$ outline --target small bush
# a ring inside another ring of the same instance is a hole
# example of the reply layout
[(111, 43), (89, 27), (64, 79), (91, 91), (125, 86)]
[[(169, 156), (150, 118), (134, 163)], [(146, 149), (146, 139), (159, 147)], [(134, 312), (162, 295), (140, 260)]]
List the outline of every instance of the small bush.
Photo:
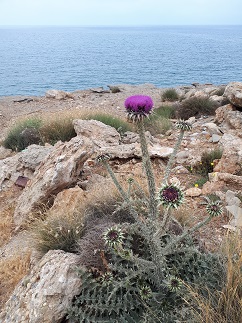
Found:
[(221, 159), (222, 155), (222, 149), (217, 149), (218, 148), (209, 151), (205, 151), (203, 152), (201, 157), (201, 161), (197, 166), (197, 173), (198, 173), (204, 176), (208, 176), (208, 174), (213, 172), (214, 164), (215, 163), (213, 163), (215, 159)]
[(110, 86), (111, 93), (118, 93), (122, 91), (118, 88), (120, 87), (114, 86)]
[[(27, 129), (31, 130), (36, 130), (37, 132), (38, 133), (42, 123), (42, 120), (38, 118), (31, 118), (19, 122), (10, 130), (6, 138), (3, 143), (3, 146), (6, 148), (11, 149), (15, 151), (20, 151), (24, 149), (28, 146), (30, 141), (25, 139), (27, 137), (23, 136), (23, 131)], [(37, 137), (37, 142), (30, 142), (33, 143), (39, 143), (40, 139), (40, 138)], [(36, 137), (36, 133), (35, 132), (35, 137)]]
[(71, 118), (56, 118), (44, 123), (39, 130), (41, 135), (42, 142), (45, 143), (49, 143), (53, 146), (57, 141), (61, 140), (63, 142), (71, 140), (71, 138), (75, 137), (76, 135), (72, 122), (74, 120)]
[(218, 105), (217, 103), (211, 100), (207, 97), (197, 97), (193, 96), (193, 97), (187, 99), (181, 102), (178, 107), (177, 112), (177, 117), (181, 119), (186, 120), (191, 117), (195, 116), (198, 117), (202, 115), (213, 115)]
[(179, 96), (175, 89), (171, 88), (166, 90), (162, 93), (161, 97), (162, 101), (171, 101), (171, 102), (175, 101), (179, 99)]
[(50, 250), (55, 250), (59, 249), (68, 252), (75, 252), (77, 242), (80, 238), (82, 236), (83, 228), (82, 218), (75, 217), (74, 215), (64, 214), (52, 214), (46, 218), (48, 219), (39, 219), (32, 224), (33, 228), (32, 230), (33, 234), (33, 237), (36, 249), (43, 254), (47, 253)]
[(88, 115), (85, 119), (87, 120), (91, 120), (91, 119), (99, 121), (105, 124), (115, 128), (121, 135), (125, 132), (128, 131), (132, 131), (133, 129), (132, 125), (126, 121), (118, 117), (115, 117), (111, 115), (104, 113), (95, 113), (97, 114), (92, 114)]

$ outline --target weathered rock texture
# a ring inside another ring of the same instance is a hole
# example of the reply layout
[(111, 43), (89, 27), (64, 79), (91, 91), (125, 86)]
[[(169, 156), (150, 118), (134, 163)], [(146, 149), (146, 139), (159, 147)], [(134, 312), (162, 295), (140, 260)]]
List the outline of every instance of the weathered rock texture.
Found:
[(69, 98), (74, 99), (74, 97), (71, 93), (59, 90), (48, 90), (45, 95), (47, 99), (48, 98), (52, 99), (61, 100), (67, 99)]
[(23, 151), (11, 157), (5, 158), (7, 159), (0, 160), (0, 191), (5, 187), (11, 186), (16, 180), (20, 176), (24, 176), (32, 178), (35, 170), (45, 159), (53, 149), (52, 145), (47, 147), (36, 145), (32, 145)]
[(85, 120), (75, 119), (77, 120), (73, 120), (74, 129), (78, 136), (85, 137), (91, 139), (93, 143), (95, 148), (102, 147), (119, 145), (120, 139), (120, 135), (116, 130), (116, 129), (103, 123), (99, 121), (93, 120)]
[(218, 172), (236, 174), (241, 170), (242, 160), (242, 139), (237, 137), (230, 134), (224, 134), (220, 141), (220, 145), (222, 143), (223, 151), (222, 157), (218, 163), (214, 168), (214, 172)]
[(84, 140), (79, 137), (74, 137), (70, 141), (65, 143), (59, 142), (54, 146), (54, 150), (49, 154), (47, 159), (43, 161), (35, 172), (34, 177), (28, 183), (22, 194), (18, 199), (14, 216), (14, 223), (19, 226), (24, 223), (25, 220), (29, 213), (34, 210), (34, 208), (47, 200), (53, 195), (55, 195), (64, 189), (76, 182), (81, 170), (82, 170), (84, 163), (91, 154), (92, 153), (90, 141)]
[(226, 87), (225, 89), (224, 96), (225, 97), (234, 105), (237, 107), (242, 107), (242, 82), (230, 82)]
[(28, 275), (24, 277), (16, 287), (11, 297), (5, 305), (0, 316), (0, 323), (58, 323), (64, 318), (74, 296), (80, 292), (81, 285), (81, 281), (74, 268), (79, 263), (79, 256), (58, 250), (49, 251), (31, 271)]

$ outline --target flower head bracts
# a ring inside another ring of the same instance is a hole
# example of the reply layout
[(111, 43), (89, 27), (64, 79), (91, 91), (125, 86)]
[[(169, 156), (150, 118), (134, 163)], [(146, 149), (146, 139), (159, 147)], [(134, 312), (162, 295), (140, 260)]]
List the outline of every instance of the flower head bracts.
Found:
[(104, 231), (103, 237), (105, 242), (108, 246), (113, 247), (119, 246), (123, 242), (124, 238), (124, 234), (120, 226), (116, 225), (117, 226), (110, 227), (105, 233)]
[(146, 300), (152, 298), (153, 294), (151, 289), (148, 285), (144, 285), (142, 286), (141, 286), (140, 290), (139, 290), (141, 298), (144, 300)]
[(210, 197), (206, 196), (204, 196), (205, 202), (201, 202), (201, 204), (205, 204), (206, 206), (206, 210), (208, 214), (212, 217), (215, 217), (221, 215), (223, 211), (222, 202), (221, 200), (217, 198), (218, 199), (211, 199)]
[(140, 121), (144, 118), (148, 116), (153, 108), (153, 102), (151, 98), (151, 97), (143, 95), (133, 95), (135, 96), (131, 96), (126, 99), (124, 104), (126, 109), (128, 113), (128, 119), (129, 119), (134, 122)]
[(99, 163), (103, 163), (105, 161), (110, 160), (111, 156), (111, 155), (107, 153), (108, 154), (102, 154), (97, 156), (96, 158), (96, 162)]
[(184, 195), (182, 191), (179, 186), (173, 183), (174, 184), (164, 184), (160, 189), (158, 193), (158, 198), (159, 204), (163, 205), (165, 207), (171, 207), (176, 208), (182, 204), (184, 199)]
[(180, 288), (181, 290), (182, 285), (183, 285), (181, 280), (178, 278), (174, 276), (169, 276), (165, 282), (166, 285), (170, 292), (177, 292)]
[(192, 124), (188, 122), (183, 120), (179, 120), (176, 124), (176, 128), (183, 131), (191, 131), (192, 127)]
[(223, 211), (223, 209), (221, 205), (221, 201), (219, 200), (215, 200), (217, 201), (212, 201), (208, 202), (206, 206), (206, 210), (209, 215), (213, 217), (221, 215)]

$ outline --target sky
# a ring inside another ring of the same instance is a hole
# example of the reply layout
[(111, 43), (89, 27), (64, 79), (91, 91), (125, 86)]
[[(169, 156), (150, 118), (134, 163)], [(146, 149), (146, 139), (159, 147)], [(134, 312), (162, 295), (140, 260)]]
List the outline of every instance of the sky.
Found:
[(0, 25), (126, 25), (130, 26), (135, 25), (238, 25), (242, 24), (242, 0), (158, 0), (0, 0)]

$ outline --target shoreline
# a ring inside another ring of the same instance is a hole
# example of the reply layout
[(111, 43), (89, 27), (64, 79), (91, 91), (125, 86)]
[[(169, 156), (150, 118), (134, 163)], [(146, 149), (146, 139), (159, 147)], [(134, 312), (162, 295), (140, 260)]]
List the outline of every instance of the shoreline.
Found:
[[(8, 96), (0, 97), (0, 128), (1, 126), (0, 140), (3, 140), (8, 129), (18, 118), (26, 117), (30, 115), (40, 115), (46, 113), (55, 113), (66, 110), (77, 109), (81, 112), (91, 112), (95, 111), (113, 114), (114, 116), (125, 117), (124, 102), (128, 96), (139, 94), (148, 95), (152, 97), (155, 107), (158, 107), (162, 105), (161, 94), (166, 88), (159, 88), (152, 84), (145, 83), (145, 84), (136, 85), (124, 84), (110, 85), (109, 88), (116, 87), (120, 88), (120, 92), (114, 93), (101, 87), (82, 90), (76, 90), (73, 92), (66, 92), (59, 90), (50, 90), (49, 92), (56, 91), (64, 95), (64, 99), (47, 97), (48, 90), (45, 96), (27, 96), (22, 95), (14, 96)], [(193, 83), (189, 85), (174, 87), (181, 96), (188, 91), (194, 89), (198, 91), (208, 87), (218, 88), (225, 85), (216, 85), (209, 83), (201, 84), (197, 83)]]

